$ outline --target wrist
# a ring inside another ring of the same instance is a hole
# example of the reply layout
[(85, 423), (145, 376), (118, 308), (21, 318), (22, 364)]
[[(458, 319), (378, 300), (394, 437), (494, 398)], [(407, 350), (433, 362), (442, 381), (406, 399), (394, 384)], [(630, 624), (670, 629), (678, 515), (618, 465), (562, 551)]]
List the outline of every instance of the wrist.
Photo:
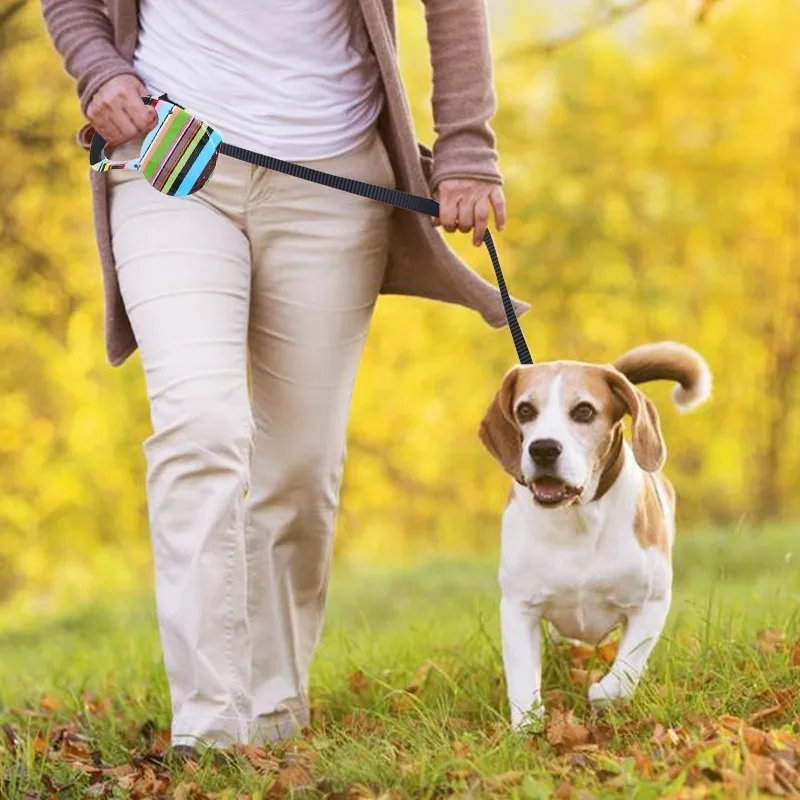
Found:
[(81, 111), (85, 117), (87, 110), (94, 96), (103, 85), (114, 78), (124, 75), (129, 75), (139, 80), (139, 76), (130, 64), (120, 57), (117, 59), (94, 71), (84, 84), (79, 87), (79, 95)]

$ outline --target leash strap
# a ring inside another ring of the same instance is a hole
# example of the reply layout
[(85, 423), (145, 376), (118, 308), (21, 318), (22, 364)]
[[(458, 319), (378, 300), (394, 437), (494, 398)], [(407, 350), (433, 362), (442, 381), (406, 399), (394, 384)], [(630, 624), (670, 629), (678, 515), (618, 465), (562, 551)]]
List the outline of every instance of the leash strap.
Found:
[[(222, 141), (218, 148), (219, 153), (254, 165), (283, 173), (301, 179), (400, 208), (432, 217), (439, 217), (439, 204), (432, 199), (406, 193), (401, 191), (331, 174), (254, 152)], [(487, 227), (483, 240), (492, 262), (506, 317), (520, 363), (529, 365), (533, 362), (511, 301), (491, 234)]]

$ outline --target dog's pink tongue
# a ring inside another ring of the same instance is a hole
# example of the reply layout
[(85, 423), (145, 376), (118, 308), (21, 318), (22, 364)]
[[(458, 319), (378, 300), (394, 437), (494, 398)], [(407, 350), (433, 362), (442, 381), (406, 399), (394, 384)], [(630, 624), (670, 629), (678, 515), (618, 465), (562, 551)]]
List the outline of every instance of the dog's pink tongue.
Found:
[(534, 487), (537, 494), (541, 497), (548, 499), (556, 498), (562, 493), (563, 487), (563, 483), (557, 479), (549, 478), (542, 478), (534, 481)]

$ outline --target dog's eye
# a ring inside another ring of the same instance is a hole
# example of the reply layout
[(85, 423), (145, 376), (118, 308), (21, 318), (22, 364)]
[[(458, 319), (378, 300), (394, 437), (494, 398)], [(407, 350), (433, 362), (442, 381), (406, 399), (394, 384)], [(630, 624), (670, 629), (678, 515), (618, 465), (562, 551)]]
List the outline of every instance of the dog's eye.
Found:
[(530, 402), (521, 402), (516, 410), (517, 419), (522, 423), (528, 422), (535, 419), (537, 412)]
[(597, 414), (596, 410), (589, 402), (581, 402), (572, 410), (571, 417), (575, 422), (586, 423), (591, 422)]

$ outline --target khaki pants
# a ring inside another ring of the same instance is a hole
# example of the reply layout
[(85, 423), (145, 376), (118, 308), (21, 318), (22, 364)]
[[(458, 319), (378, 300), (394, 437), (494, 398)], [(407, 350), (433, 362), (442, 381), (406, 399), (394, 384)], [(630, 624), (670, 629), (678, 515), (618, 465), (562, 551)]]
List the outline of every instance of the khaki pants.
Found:
[[(122, 296), (136, 336), (144, 368), (153, 432), (143, 444), (147, 465), (146, 489), (154, 558), (158, 621), (173, 707), (172, 744), (255, 742), (286, 736), (308, 722), (308, 666), (321, 630), (344, 456), (346, 424), (355, 374), (385, 268), (391, 207), (220, 156), (213, 178), (199, 194), (184, 199), (161, 195), (135, 172), (108, 172), (114, 252)], [(344, 155), (311, 164), (319, 170), (393, 187), (392, 167), (378, 133), (369, 142)], [(117, 148), (110, 156), (121, 161), (138, 155), (139, 141)]]

